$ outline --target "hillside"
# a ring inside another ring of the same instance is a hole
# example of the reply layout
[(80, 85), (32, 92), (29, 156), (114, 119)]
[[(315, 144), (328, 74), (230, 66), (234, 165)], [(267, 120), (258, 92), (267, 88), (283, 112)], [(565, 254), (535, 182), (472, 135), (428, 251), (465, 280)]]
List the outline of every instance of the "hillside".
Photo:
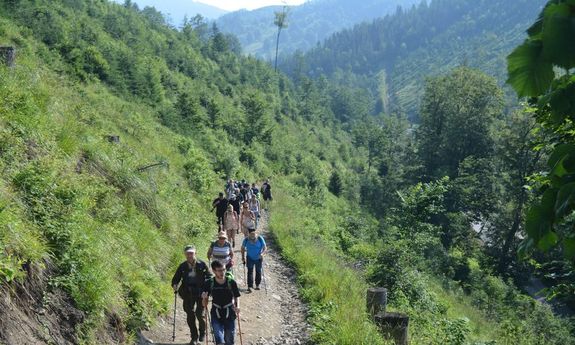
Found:
[[(345, 0), (312, 0), (298, 6), (289, 7), (288, 28), (282, 32), (280, 54), (285, 55), (291, 54), (297, 50), (306, 51), (310, 49), (333, 33), (361, 22), (370, 20), (394, 12), (398, 6), (408, 7), (420, 1), (416, 0), (363, 0), (350, 2)], [(265, 60), (272, 59), (275, 55), (275, 48), (277, 29), (274, 25), (274, 12), (281, 11), (282, 6), (272, 6), (250, 11), (245, 10), (229, 13), (219, 18), (216, 22), (222, 31), (236, 35), (242, 44), (244, 53), (254, 55)]]
[[(227, 13), (227, 11), (214, 6), (191, 0), (164, 0), (162, 1), (146, 0), (131, 1), (137, 4), (142, 10), (146, 7), (153, 7), (167, 16), (168, 21), (174, 26), (179, 27), (182, 23), (185, 17), (192, 18), (198, 14), (209, 20), (214, 20)], [(124, 1), (120, 0), (114, 0), (120, 4), (124, 4)]]
[(442, 74), (455, 67), (463, 65), (479, 69), (497, 78), (502, 86), (506, 78), (505, 58), (525, 37), (525, 31), (536, 17), (544, 3), (544, 0), (530, 1), (526, 0), (508, 1), (435, 0), (407, 10), (400, 10), (391, 15), (338, 32), (326, 39), (321, 45), (302, 55), (286, 59), (280, 63), (280, 67), (292, 75), (302, 74), (312, 76), (326, 75), (334, 80), (369, 88), (379, 103), (376, 111), (396, 109), (407, 112), (412, 119), (416, 117), (426, 77)]
[[(283, 288), (297, 289), (304, 305), (312, 344), (383, 345), (387, 341), (367, 315), (364, 296), (369, 285), (388, 288), (388, 309), (410, 316), (409, 336), (413, 343), (462, 345), (490, 343), (564, 345), (575, 344), (575, 322), (555, 315), (549, 306), (538, 302), (521, 292), (521, 283), (538, 272), (555, 274), (568, 265), (560, 252), (547, 253), (527, 262), (517, 259), (523, 213), (535, 196), (525, 187), (528, 178), (542, 166), (547, 150), (531, 151), (544, 131), (535, 125), (529, 111), (508, 113), (496, 80), (472, 68), (458, 68), (431, 80), (424, 90), (421, 127), (414, 131), (404, 115), (370, 116), (371, 100), (359, 89), (338, 85), (323, 77), (315, 80), (302, 76), (294, 81), (259, 60), (239, 54), (234, 39), (201, 21), (193, 21), (176, 31), (157, 10), (106, 1), (13, 0), (0, 3), (0, 44), (17, 48), (14, 66), (0, 65), (0, 332), (0, 344), (21, 345), (40, 343), (77, 344), (135, 344), (137, 334), (165, 318), (174, 297), (168, 281), (182, 259), (182, 247), (193, 242), (202, 258), (216, 232), (215, 217), (210, 211), (212, 201), (229, 177), (257, 181), (270, 176), (275, 197), (269, 206), (269, 230), (283, 261), (295, 271), (295, 282), (284, 282)], [(477, 235), (470, 224), (481, 221), (485, 232)]]

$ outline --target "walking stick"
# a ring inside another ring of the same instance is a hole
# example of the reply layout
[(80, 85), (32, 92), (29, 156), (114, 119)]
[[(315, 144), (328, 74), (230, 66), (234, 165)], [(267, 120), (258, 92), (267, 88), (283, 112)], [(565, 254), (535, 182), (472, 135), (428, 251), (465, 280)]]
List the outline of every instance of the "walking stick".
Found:
[(247, 262), (243, 261), (243, 265), (244, 277), (244, 282), (246, 285), (247, 287), (247, 278), (246, 263)]
[(241, 323), (239, 313), (237, 316), (239, 332), (240, 340), (240, 345), (243, 345), (243, 340), (241, 327)]
[(177, 291), (175, 291), (174, 294), (174, 309), (173, 326), (173, 335), (172, 339), (173, 343), (175, 341), (176, 323), (176, 319), (177, 301)]
[(262, 265), (261, 272), (262, 276), (265, 289), (265, 290), (266, 296), (268, 291), (267, 283), (265, 278), (263, 264), (264, 266), (263, 262), (263, 258), (261, 259), (262, 261)]
[[(211, 324), (210, 311), (209, 313), (208, 309), (206, 305), (206, 313), (208, 321), (210, 325), (211, 334), (212, 334), (213, 343), (216, 344), (216, 341), (214, 331), (212, 326), (211, 328)], [(206, 344), (208, 343), (207, 338), (209, 337), (206, 337)]]
[[(211, 327), (211, 323), (209, 326), (208, 323), (208, 319), (207, 314), (208, 316), (207, 305), (204, 309), (204, 312), (206, 316), (204, 319), (204, 320), (206, 323), (206, 332), (208, 331), (208, 327)], [(205, 337), (205, 341), (206, 345), (208, 345), (208, 343), (209, 335), (208, 337), (206, 333)]]

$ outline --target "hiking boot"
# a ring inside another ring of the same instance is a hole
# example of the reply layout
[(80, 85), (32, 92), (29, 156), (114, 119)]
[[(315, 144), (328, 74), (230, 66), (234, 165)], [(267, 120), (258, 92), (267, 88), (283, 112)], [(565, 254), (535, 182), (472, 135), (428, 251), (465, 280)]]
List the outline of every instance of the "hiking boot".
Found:
[(205, 338), (205, 335), (204, 334), (200, 334), (200, 337), (199, 335), (198, 341), (200, 344), (204, 342)]
[(255, 288), (255, 290), (260, 290), (260, 288), (258, 284)]
[(197, 345), (197, 344), (196, 340), (191, 340), (189, 344), (190, 345)]
[(246, 293), (251, 293), (252, 292), (252, 288), (250, 287), (248, 287)]

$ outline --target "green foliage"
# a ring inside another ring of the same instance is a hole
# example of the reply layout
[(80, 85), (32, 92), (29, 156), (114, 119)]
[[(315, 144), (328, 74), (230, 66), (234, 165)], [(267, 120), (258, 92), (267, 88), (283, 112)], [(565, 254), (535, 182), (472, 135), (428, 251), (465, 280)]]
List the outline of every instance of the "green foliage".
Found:
[(547, 169), (548, 173), (540, 182), (543, 187), (541, 199), (528, 210), (525, 228), (529, 237), (524, 241), (521, 249), (523, 253), (535, 246), (543, 251), (548, 251), (558, 245), (562, 246), (565, 257), (573, 262), (575, 255), (571, 249), (571, 244), (574, 233), (561, 227), (575, 208), (572, 196), (574, 192), (572, 176), (575, 171), (574, 159), (575, 151), (571, 127), (575, 112), (573, 101), (573, 90), (575, 90), (575, 79), (568, 73), (575, 65), (575, 50), (572, 45), (567, 43), (574, 34), (573, 27), (575, 2), (569, 0), (561, 1), (549, 1), (542, 11), (537, 21), (528, 31), (528, 38), (508, 58), (509, 82), (520, 97), (527, 96), (533, 97), (532, 104), (537, 106), (537, 121), (551, 130), (553, 134), (546, 144), (554, 148), (549, 158)]
[(493, 140), (491, 133), (491, 127), (496, 119), (501, 116), (503, 109), (502, 93), (494, 80), (477, 71), (466, 68), (458, 68), (446, 76), (430, 79), (423, 98), (421, 112), (421, 124), (418, 130), (419, 152), (425, 168), (425, 175), (429, 178), (438, 178), (444, 175), (455, 177), (460, 164), (468, 157), (483, 158), (488, 157), (492, 154)]
[[(312, 46), (302, 54), (287, 57), (278, 65), (295, 78), (305, 75), (312, 77), (323, 75), (343, 86), (354, 86), (370, 90), (370, 98), (375, 103), (386, 106), (384, 111), (397, 110), (406, 112), (410, 119), (417, 120), (426, 80), (429, 76), (441, 75), (459, 66), (473, 67), (497, 78), (500, 85), (505, 81), (505, 58), (523, 38), (523, 33), (546, 1), (517, 0), (512, 2), (499, 0), (447, 0), (443, 1), (419, 2), (411, 7), (397, 9), (395, 13), (362, 23), (333, 34), (316, 47)], [(543, 76), (548, 75), (550, 67), (542, 65), (525, 72), (541, 71)], [(508, 100), (515, 101), (511, 92), (506, 92)]]

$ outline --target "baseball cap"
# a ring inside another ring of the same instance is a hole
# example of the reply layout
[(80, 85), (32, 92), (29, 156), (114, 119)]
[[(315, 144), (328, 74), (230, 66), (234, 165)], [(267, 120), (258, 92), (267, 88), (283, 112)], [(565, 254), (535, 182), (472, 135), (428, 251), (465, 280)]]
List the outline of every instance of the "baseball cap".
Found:
[(188, 253), (186, 252), (194, 252), (195, 254), (196, 250), (195, 246), (191, 245), (187, 245), (186, 247), (185, 245), (184, 252)]

